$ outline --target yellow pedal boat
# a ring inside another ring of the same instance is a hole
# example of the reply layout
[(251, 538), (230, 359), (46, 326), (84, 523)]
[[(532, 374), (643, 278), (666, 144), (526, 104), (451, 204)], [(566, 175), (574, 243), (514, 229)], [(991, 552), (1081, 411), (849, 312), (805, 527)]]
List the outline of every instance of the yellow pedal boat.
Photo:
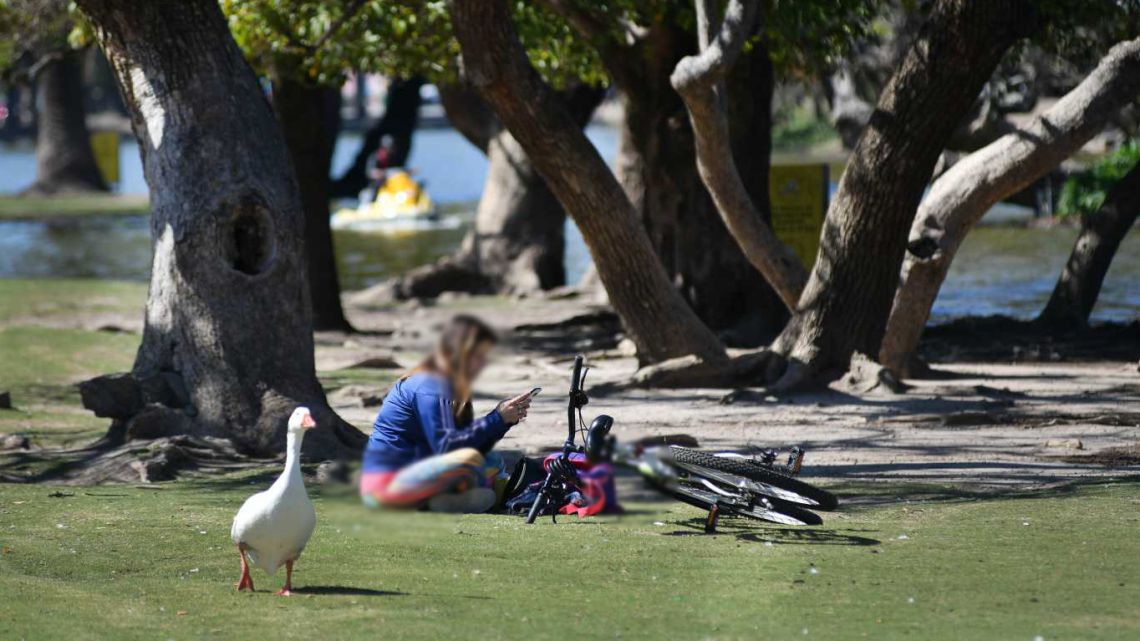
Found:
[(332, 216), (331, 225), (334, 229), (356, 229), (383, 228), (392, 223), (436, 220), (438, 212), (433, 202), (421, 184), (416, 182), (407, 171), (397, 169), (390, 171), (385, 183), (378, 191), (375, 198), (369, 202), (362, 202), (357, 208), (342, 208)]

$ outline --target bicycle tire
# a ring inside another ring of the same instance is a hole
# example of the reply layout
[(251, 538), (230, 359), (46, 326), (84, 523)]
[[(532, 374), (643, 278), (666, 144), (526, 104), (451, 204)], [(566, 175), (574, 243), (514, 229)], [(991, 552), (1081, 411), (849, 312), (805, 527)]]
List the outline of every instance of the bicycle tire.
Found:
[[(772, 502), (772, 509), (768, 509), (758, 506), (751, 509), (745, 509), (726, 506), (722, 503), (723, 514), (755, 519), (784, 525), (805, 526), (815, 526), (822, 525), (823, 521), (821, 517), (810, 511), (791, 504)], [(693, 488), (684, 487), (670, 488), (658, 484), (654, 484), (658, 490), (683, 503), (705, 510), (709, 510), (716, 501), (713, 496), (703, 499), (700, 495), (705, 493)]]
[[(708, 474), (702, 470), (726, 473), (747, 479), (768, 487), (763, 489), (752, 489), (751, 491), (788, 503), (826, 511), (835, 510), (839, 504), (837, 498), (831, 493), (786, 475), (750, 462), (726, 457), (719, 457), (707, 452), (670, 445), (668, 449), (673, 464), (692, 473), (703, 476)], [(714, 475), (710, 475), (710, 480), (716, 480)]]

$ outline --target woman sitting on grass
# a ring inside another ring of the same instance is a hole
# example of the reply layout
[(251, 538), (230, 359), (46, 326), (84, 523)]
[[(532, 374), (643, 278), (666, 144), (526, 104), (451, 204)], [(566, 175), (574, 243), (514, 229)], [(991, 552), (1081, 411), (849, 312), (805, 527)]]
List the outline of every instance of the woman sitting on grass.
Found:
[(486, 416), (474, 420), (471, 402), (471, 385), (487, 364), (490, 350), (498, 341), (492, 329), (474, 317), (461, 315), (452, 319), (444, 330), (434, 353), (396, 383), (385, 399), (364, 452), (360, 493), (366, 505), (373, 507), (417, 508), (425, 506), (434, 511), (477, 513), (487, 511), (496, 501), (493, 480), (502, 467), (499, 457), (490, 451), (511, 427), (526, 417), (531, 399), (529, 393), (503, 401)]

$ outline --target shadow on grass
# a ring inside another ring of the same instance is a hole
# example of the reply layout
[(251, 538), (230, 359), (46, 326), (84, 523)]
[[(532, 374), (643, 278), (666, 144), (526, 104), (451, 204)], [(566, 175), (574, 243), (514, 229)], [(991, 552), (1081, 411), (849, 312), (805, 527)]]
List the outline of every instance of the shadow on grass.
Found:
[[(759, 543), (807, 545), (870, 546), (882, 544), (880, 540), (825, 528), (813, 527), (787, 527), (761, 524), (755, 521), (739, 518), (723, 517), (718, 526), (717, 531), (712, 535), (722, 535), (733, 536), (740, 541)], [(697, 517), (675, 522), (686, 529), (662, 533), (665, 536), (705, 536), (705, 519)]]
[(292, 589), (292, 592), (299, 594), (328, 595), (361, 596), (381, 597), (384, 596), (408, 596), (407, 592), (379, 590), (364, 588), (345, 586), (305, 586)]
[(983, 501), (1004, 501), (1050, 499), (1072, 496), (1086, 487), (1114, 485), (1140, 486), (1140, 476), (1126, 472), (1120, 477), (1092, 477), (1055, 483), (1042, 487), (1027, 489), (993, 488), (971, 488), (939, 483), (918, 483), (850, 482), (828, 488), (840, 498), (840, 510), (897, 505), (931, 503), (938, 504)]
[(752, 532), (736, 534), (736, 538), (741, 541), (761, 543), (804, 545), (872, 546), (881, 544), (880, 540), (868, 537), (842, 533), (832, 530), (813, 528), (815, 529), (774, 529), (763, 532)]

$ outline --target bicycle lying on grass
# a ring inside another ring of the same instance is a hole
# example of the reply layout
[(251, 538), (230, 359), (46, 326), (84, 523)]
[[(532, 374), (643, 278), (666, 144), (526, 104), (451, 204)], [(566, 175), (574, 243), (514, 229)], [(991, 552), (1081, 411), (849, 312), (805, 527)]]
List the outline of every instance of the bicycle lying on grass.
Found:
[[(614, 421), (609, 415), (599, 415), (586, 428), (580, 410), (589, 402), (584, 386), (583, 356), (577, 355), (574, 360), (567, 414), (569, 431), (560, 455), (548, 464), (547, 474), (528, 513), (527, 523), (533, 523), (543, 511), (553, 507), (552, 519), (578, 484), (578, 474), (570, 458), (573, 453), (583, 453), (589, 462), (607, 462), (637, 471), (655, 489), (673, 498), (708, 511), (704, 531), (714, 533), (720, 515), (727, 514), (791, 525), (819, 525), (823, 520), (811, 510), (833, 511), (839, 503), (834, 495), (795, 478), (802, 465), (804, 454), (800, 448), (792, 448), (784, 464), (777, 463), (779, 453), (770, 449), (753, 458), (731, 453), (712, 453), (674, 445), (621, 444), (611, 433)], [(581, 446), (576, 442), (580, 434), (583, 440)]]

